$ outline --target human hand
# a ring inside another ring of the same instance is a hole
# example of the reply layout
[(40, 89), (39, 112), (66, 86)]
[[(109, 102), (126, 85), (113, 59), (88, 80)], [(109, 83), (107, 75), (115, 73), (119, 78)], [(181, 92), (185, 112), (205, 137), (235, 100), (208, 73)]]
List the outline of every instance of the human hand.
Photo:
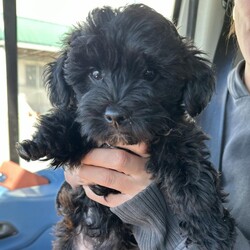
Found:
[(235, 30), (238, 42), (243, 56), (246, 62), (245, 67), (244, 77), (244, 81), (246, 85), (250, 92), (250, 0), (235, 0), (235, 4), (233, 12), (233, 16), (235, 28)]
[[(77, 186), (82, 185), (85, 190), (87, 196), (91, 199), (97, 202), (110, 207), (114, 207), (119, 205), (130, 199), (147, 187), (152, 181), (151, 174), (147, 173), (145, 169), (145, 165), (148, 159), (147, 149), (146, 144), (142, 143), (137, 145), (117, 145), (118, 147), (130, 150), (136, 154), (133, 154), (121, 149), (116, 148), (112, 149), (100, 148), (94, 149), (83, 158), (81, 163), (81, 167), (75, 169), (71, 171), (65, 171), (65, 179), (73, 188)], [(96, 195), (89, 187), (89, 185), (96, 184), (114, 189), (120, 191), (120, 194), (111, 194), (106, 197)]]

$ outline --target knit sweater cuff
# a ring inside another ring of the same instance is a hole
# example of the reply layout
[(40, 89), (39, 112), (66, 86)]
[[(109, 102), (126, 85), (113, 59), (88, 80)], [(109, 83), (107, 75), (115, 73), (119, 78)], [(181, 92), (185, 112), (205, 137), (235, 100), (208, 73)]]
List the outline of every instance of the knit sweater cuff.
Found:
[(110, 209), (115, 214), (124, 222), (133, 225), (133, 232), (136, 239), (139, 247), (141, 250), (164, 249), (185, 249), (185, 240), (181, 237), (178, 226), (178, 222), (173, 214), (167, 206), (163, 195), (155, 183), (153, 183), (144, 190), (130, 200), (126, 202), (121, 205)]

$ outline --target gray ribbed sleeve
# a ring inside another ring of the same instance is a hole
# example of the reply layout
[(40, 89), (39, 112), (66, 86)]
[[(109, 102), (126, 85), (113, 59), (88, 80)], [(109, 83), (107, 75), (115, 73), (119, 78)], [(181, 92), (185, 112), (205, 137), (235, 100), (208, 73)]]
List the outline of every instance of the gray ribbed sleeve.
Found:
[(157, 185), (153, 183), (143, 191), (141, 192), (132, 199), (115, 208), (111, 208), (111, 211), (115, 214), (124, 222), (133, 225), (133, 231), (139, 247), (142, 250), (157, 250), (166, 249), (170, 250), (173, 249), (177, 250), (185, 249), (185, 239), (180, 235), (177, 222), (175, 218), (166, 204), (163, 196)]

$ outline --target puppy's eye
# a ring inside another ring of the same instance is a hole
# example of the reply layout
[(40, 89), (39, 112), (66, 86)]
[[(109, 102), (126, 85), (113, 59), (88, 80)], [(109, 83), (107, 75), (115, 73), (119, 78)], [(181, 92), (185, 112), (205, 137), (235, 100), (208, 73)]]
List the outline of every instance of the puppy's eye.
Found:
[(148, 81), (153, 81), (156, 77), (156, 72), (153, 70), (149, 69), (145, 71), (143, 75), (143, 78)]
[(89, 74), (92, 79), (97, 80), (102, 80), (103, 78), (103, 76), (102, 71), (95, 69), (94, 69), (89, 73), (91, 74)]

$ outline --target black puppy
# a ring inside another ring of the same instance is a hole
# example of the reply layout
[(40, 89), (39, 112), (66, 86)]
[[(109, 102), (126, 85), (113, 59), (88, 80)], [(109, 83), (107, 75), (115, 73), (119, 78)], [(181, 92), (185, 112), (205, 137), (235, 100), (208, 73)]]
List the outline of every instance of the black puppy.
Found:
[[(191, 45), (178, 34), (173, 24), (155, 11), (144, 5), (132, 5), (114, 10), (108, 7), (93, 10), (89, 15), (87, 21), (73, 30), (65, 41), (65, 46), (57, 60), (47, 66), (46, 84), (53, 108), (48, 114), (41, 117), (37, 132), (31, 140), (24, 141), (17, 146), (20, 156), (27, 160), (36, 160), (42, 158), (52, 160), (52, 167), (67, 166), (72, 169), (78, 166), (82, 157), (93, 148), (105, 145), (147, 143), (150, 156), (146, 168), (152, 175), (164, 194), (167, 202), (179, 220), (180, 232), (188, 237), (187, 244), (192, 242), (202, 249), (217, 250), (232, 249), (235, 236), (234, 222), (227, 210), (223, 208), (224, 196), (221, 191), (218, 176), (208, 159), (209, 155), (204, 142), (207, 138), (191, 118), (200, 113), (209, 102), (214, 88), (214, 78), (213, 73), (207, 61), (201, 57), (201, 52)], [(131, 249), (137, 246), (130, 225), (126, 225), (107, 208), (87, 198), (82, 187), (75, 190), (65, 183), (58, 194), (57, 201), (58, 211), (64, 218), (56, 227), (57, 240), (54, 245), (54, 249), (75, 249), (77, 242), (81, 238), (95, 249)], [(116, 191), (95, 185), (90, 188), (99, 195), (106, 195)]]

